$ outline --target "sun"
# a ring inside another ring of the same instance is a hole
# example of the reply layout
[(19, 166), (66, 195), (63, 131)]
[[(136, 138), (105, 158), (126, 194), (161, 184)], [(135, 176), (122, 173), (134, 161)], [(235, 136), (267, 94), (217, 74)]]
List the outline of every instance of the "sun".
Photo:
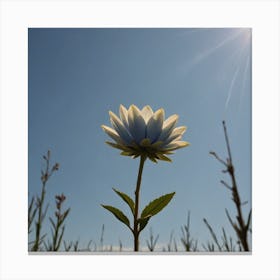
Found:
[(242, 30), (240, 34), (240, 38), (241, 44), (243, 44), (245, 46), (250, 45), (252, 36), (252, 29), (250, 28), (244, 28), (244, 30)]

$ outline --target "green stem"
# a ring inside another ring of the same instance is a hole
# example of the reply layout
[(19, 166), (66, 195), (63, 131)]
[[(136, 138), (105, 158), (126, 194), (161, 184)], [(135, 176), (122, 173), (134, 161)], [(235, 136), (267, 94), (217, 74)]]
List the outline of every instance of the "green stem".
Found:
[(39, 249), (39, 247), (41, 236), (40, 236), (42, 224), (42, 214), (43, 206), (45, 195), (45, 183), (44, 181), (42, 188), (41, 196), (39, 202), (38, 220), (36, 224), (36, 237), (34, 245), (32, 249), (32, 251), (38, 251)]
[(38, 219), (36, 225), (36, 237), (35, 242), (33, 246), (32, 251), (38, 251), (41, 240), (41, 232), (43, 216), (43, 205), (46, 191), (45, 190), (46, 186), (46, 182), (47, 182), (51, 175), (49, 172), (49, 160), (50, 156), (49, 152), (48, 152), (46, 160), (46, 170), (44, 174), (43, 173), (42, 184), (42, 188), (40, 200), (38, 202), (39, 206), (37, 207), (39, 208), (38, 215)]
[[(55, 231), (53, 239), (53, 251), (57, 251), (58, 247), (57, 249), (57, 242), (59, 230), (59, 217), (57, 217), (57, 223), (55, 229)], [(59, 214), (60, 216), (60, 213)]]
[(134, 252), (139, 251), (139, 235), (140, 233), (138, 229), (138, 216), (139, 206), (140, 190), (142, 175), (144, 165), (145, 159), (146, 161), (146, 156), (141, 156), (140, 161), (139, 169), (135, 193), (135, 202), (134, 221), (134, 227), (133, 231), (134, 237)]

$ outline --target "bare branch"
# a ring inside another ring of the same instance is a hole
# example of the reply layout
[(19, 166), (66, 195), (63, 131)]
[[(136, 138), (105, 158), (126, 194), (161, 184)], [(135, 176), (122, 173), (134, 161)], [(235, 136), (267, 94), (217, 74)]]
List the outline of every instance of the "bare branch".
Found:
[(218, 156), (215, 152), (211, 151), (210, 150), (209, 154), (213, 155), (217, 160), (227, 167), (227, 163)]
[(221, 183), (222, 184), (231, 191), (232, 191), (232, 187), (227, 183), (224, 181), (222, 180), (220, 181)]

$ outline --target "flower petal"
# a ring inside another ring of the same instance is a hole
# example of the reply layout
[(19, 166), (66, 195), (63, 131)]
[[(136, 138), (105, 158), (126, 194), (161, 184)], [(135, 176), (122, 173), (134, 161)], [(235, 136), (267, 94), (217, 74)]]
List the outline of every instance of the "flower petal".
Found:
[(125, 151), (121, 152), (121, 155), (126, 156), (134, 156), (135, 154), (135, 152), (134, 151), (128, 152), (129, 151)]
[(124, 144), (124, 143), (121, 138), (114, 129), (111, 128), (107, 126), (103, 125), (101, 126), (104, 131), (105, 132), (114, 140), (119, 144)]
[(112, 142), (106, 141), (107, 144), (110, 145), (110, 146), (123, 151), (131, 151), (131, 149), (130, 149), (124, 145), (117, 144)]
[(153, 115), (154, 114), (152, 108), (148, 105), (144, 107), (143, 108), (141, 111), (142, 116), (144, 119), (146, 124), (147, 124), (149, 120)]
[(186, 127), (184, 126), (179, 127), (175, 128), (169, 136), (165, 141), (165, 145), (166, 145), (174, 140), (179, 140), (183, 137), (182, 136), (186, 130)]
[(164, 143), (161, 141), (157, 141), (155, 142), (150, 146), (155, 149), (160, 149), (160, 148)]
[(124, 126), (122, 122), (113, 112), (109, 111), (110, 119), (112, 124), (116, 131), (119, 135), (123, 141), (124, 142), (127, 144), (128, 144), (132, 141), (132, 137), (130, 136), (128, 132)]
[(164, 110), (162, 109), (158, 109), (150, 119), (147, 124), (147, 134), (146, 136), (149, 140), (150, 138), (151, 143), (155, 142), (159, 137), (162, 131), (163, 122), (164, 116)]
[(172, 160), (168, 157), (162, 154), (159, 154), (157, 155), (158, 159), (169, 162), (172, 162)]
[(128, 122), (128, 111), (121, 103), (119, 110), (119, 114), (122, 121), (124, 125), (127, 130), (129, 129)]
[(148, 157), (152, 162), (157, 163), (157, 159), (155, 157), (151, 156), (148, 155)]
[(168, 155), (173, 154), (174, 150), (189, 146), (188, 142), (182, 140), (183, 135), (187, 128), (183, 126), (175, 128), (178, 119), (178, 115), (173, 115), (164, 121), (164, 109), (159, 109), (154, 113), (150, 106), (144, 106), (141, 111), (136, 105), (131, 105), (128, 110), (125, 106), (120, 105), (119, 110), (119, 117), (109, 110), (110, 120), (113, 126), (112, 128), (105, 125), (101, 126), (105, 132), (115, 141), (114, 143), (107, 141), (106, 143), (113, 147), (122, 151), (120, 155), (130, 156), (134, 158), (141, 156), (145, 156), (155, 163), (159, 160), (167, 161), (171, 161)]
[(146, 130), (146, 124), (141, 114), (141, 111), (135, 105), (131, 105), (128, 111), (128, 117), (129, 131), (131, 135), (138, 144), (145, 138)]
[(169, 136), (173, 130), (178, 120), (178, 115), (175, 114), (175, 115), (170, 116), (169, 118), (164, 121), (162, 130), (161, 135), (160, 135), (158, 140), (163, 141), (165, 141)]
[(190, 145), (190, 143), (185, 141), (174, 141), (165, 146), (163, 148), (164, 151), (171, 151), (181, 148), (185, 147)]

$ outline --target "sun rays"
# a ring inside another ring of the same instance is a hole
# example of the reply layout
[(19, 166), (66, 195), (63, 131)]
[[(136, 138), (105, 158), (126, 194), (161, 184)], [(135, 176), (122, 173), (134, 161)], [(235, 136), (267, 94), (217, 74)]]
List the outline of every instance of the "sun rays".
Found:
[(212, 47), (198, 54), (194, 57), (193, 62), (194, 65), (199, 63), (203, 60), (206, 59), (217, 51), (225, 46), (230, 42), (234, 40), (239, 36), (242, 31), (238, 30), (239, 31), (235, 32), (218, 43)]
[[(209, 46), (207, 41), (201, 42), (201, 44), (206, 47), (200, 51), (197, 51), (185, 66), (185, 74), (195, 70), (196, 67), (204, 67), (204, 63), (207, 63), (209, 59), (214, 59), (219, 52), (228, 52), (227, 58), (224, 61), (218, 60), (215, 66), (217, 70), (217, 80), (222, 79), (228, 86), (223, 97), (225, 101), (224, 106), (224, 118), (226, 117), (229, 106), (234, 96), (239, 95), (236, 112), (240, 111), (240, 105), (244, 96), (245, 86), (248, 79), (250, 68), (251, 47), (252, 33), (251, 28), (241, 28), (231, 29), (226, 33), (227, 29), (217, 29), (217, 32), (222, 32), (220, 38), (214, 43), (209, 41)], [(196, 29), (190, 31), (188, 39), (191, 40), (191, 35), (195, 40), (196, 33)], [(197, 30), (203, 32), (209, 32), (209, 29), (202, 29), (198, 28)]]
[(238, 50), (239, 56), (235, 66), (235, 70), (230, 82), (229, 87), (227, 98), (225, 104), (224, 113), (226, 116), (226, 112), (233, 93), (234, 93), (234, 89), (239, 83), (240, 87), (239, 95), (239, 99), (236, 112), (239, 112), (241, 103), (244, 96), (245, 86), (246, 81), (248, 77), (249, 65), (250, 58), (251, 52), (251, 30), (249, 29), (246, 29), (242, 30), (240, 38), (239, 36), (238, 45), (239, 43), (240, 47)]
[(234, 74), (231, 80), (229, 89), (228, 94), (225, 105), (225, 111), (227, 108), (232, 94), (234, 83), (235, 85), (236, 78), (240, 70), (240, 67), (236, 67), (238, 68), (236, 69)]

